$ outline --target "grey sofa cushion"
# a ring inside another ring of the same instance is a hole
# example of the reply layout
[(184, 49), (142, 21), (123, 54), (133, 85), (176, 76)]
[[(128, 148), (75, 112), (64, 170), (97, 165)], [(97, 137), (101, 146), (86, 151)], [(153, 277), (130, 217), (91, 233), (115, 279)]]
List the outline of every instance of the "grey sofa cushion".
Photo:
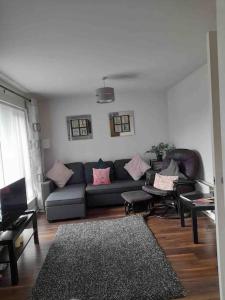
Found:
[[(89, 183), (93, 183), (93, 168), (99, 168), (98, 162), (87, 162), (89, 163), (85, 163), (84, 167), (85, 173), (85, 179), (87, 184)], [(114, 173), (114, 165), (112, 161), (105, 161), (104, 163), (108, 165), (110, 168), (110, 179), (112, 182), (115, 178)]]
[(114, 163), (115, 170), (115, 174), (116, 180), (128, 180), (132, 179), (132, 178), (126, 170), (124, 169), (124, 165), (130, 161), (130, 159), (119, 159), (121, 160), (116, 160)]
[(171, 160), (169, 166), (165, 169), (163, 169), (160, 173), (161, 175), (170, 176), (177, 176), (182, 179), (187, 179), (187, 178), (184, 174), (179, 171), (179, 167), (176, 161), (172, 159)]
[(49, 195), (45, 203), (46, 207), (63, 205), (70, 204), (74, 204), (83, 203), (85, 198), (85, 184), (72, 184), (74, 185), (70, 185), (63, 187), (65, 188), (57, 188), (54, 192)]
[(121, 193), (126, 191), (130, 191), (134, 190), (141, 189), (145, 182), (144, 180), (135, 181), (133, 180), (122, 180), (118, 181), (115, 181), (108, 185), (97, 185), (87, 184), (86, 190), (87, 194), (100, 194), (109, 193), (107, 194), (114, 193)]
[(65, 164), (66, 166), (67, 167), (73, 171), (74, 173), (71, 177), (67, 183), (67, 185), (76, 184), (84, 183), (85, 182), (84, 173), (84, 168), (83, 163), (79, 162), (73, 162), (75, 163), (71, 163)]

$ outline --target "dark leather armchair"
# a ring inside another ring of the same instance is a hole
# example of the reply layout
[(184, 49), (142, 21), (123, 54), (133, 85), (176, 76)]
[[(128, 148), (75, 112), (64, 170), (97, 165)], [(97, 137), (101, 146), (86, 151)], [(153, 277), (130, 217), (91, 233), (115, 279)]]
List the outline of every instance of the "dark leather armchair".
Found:
[[(166, 208), (165, 213), (167, 212), (172, 203), (174, 207), (178, 207), (179, 194), (191, 192), (195, 190), (195, 180), (198, 174), (200, 162), (198, 154), (195, 151), (187, 149), (174, 149), (167, 153), (165, 158), (162, 163), (162, 170), (167, 168), (169, 166), (171, 159), (177, 162), (179, 167), (179, 171), (184, 174), (186, 178), (180, 178), (174, 182), (174, 186), (173, 191), (168, 191), (156, 189), (153, 185), (154, 181), (154, 171), (151, 171), (153, 176), (153, 181), (143, 187), (143, 190), (152, 195), (155, 200), (159, 200)], [(153, 206), (151, 211), (155, 210)], [(152, 202), (154, 205), (154, 201)], [(170, 200), (170, 202), (167, 201)]]

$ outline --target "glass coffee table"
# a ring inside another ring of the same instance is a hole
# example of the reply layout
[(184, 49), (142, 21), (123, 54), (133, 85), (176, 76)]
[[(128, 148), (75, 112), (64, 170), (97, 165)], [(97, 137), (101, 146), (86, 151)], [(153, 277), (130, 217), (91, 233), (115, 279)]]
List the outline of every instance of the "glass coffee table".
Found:
[[(197, 245), (198, 241), (198, 229), (197, 216), (198, 212), (203, 211), (211, 210), (215, 210), (215, 206), (214, 202), (209, 202), (214, 198), (212, 194), (209, 194), (197, 192), (190, 192), (192, 193), (181, 194), (180, 197), (179, 205), (180, 210), (181, 224), (182, 227), (185, 227), (184, 208), (184, 207), (188, 208), (191, 212), (192, 222), (193, 240)], [(203, 201), (199, 200), (200, 201), (194, 202), (198, 199), (209, 199), (207, 204)]]

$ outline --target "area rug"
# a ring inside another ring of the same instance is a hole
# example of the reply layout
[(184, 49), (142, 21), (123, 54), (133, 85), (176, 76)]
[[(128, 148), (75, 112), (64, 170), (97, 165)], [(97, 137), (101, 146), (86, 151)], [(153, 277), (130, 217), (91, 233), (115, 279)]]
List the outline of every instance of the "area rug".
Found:
[(123, 218), (103, 221), (96, 221), (73, 224), (63, 225), (59, 227), (55, 240), (50, 248), (35, 285), (32, 291), (32, 300), (64, 300), (75, 299), (84, 300), (88, 299), (95, 300), (107, 299), (120, 300), (145, 300), (149, 299), (154, 300), (163, 300), (172, 299), (184, 296), (185, 292), (181, 284), (162, 250), (141, 216), (131, 216)]

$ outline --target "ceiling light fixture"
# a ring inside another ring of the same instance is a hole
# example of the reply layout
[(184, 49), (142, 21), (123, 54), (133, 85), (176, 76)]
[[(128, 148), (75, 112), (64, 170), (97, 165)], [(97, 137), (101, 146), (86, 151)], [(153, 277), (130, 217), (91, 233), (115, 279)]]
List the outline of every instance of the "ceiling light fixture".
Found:
[(101, 88), (98, 88), (96, 91), (97, 103), (101, 104), (110, 103), (115, 101), (114, 88), (110, 87), (106, 87), (105, 84), (105, 80), (109, 77), (104, 76), (102, 79), (103, 81), (103, 85), (105, 85)]

